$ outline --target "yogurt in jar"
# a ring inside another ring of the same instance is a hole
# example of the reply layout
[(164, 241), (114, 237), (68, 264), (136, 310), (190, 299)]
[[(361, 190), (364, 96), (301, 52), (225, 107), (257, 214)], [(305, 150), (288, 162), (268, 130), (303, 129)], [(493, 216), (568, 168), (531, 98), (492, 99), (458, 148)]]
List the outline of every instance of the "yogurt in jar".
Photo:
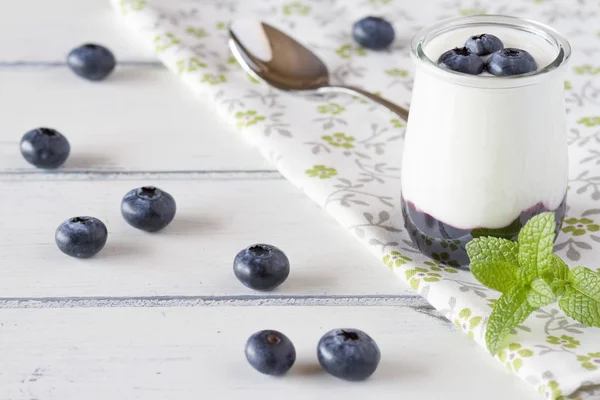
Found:
[[(413, 56), (417, 64), (403, 157), (402, 174), (402, 204), (406, 227), (414, 242), (424, 254), (433, 256), (445, 253), (444, 260), (457, 265), (468, 264), (464, 245), (477, 235), (496, 235), (515, 240), (521, 226), (529, 219), (540, 212), (555, 210), (559, 228), (564, 213), (568, 174), (563, 67), (570, 53), (568, 43), (555, 32), (539, 24), (510, 17), (492, 16), (477, 16), (457, 19), (437, 25), (422, 33), (413, 42)], [(476, 76), (463, 74), (443, 69), (435, 64), (441, 54), (455, 47), (462, 47), (468, 38), (483, 33), (495, 35), (503, 41), (504, 46), (526, 50), (537, 60), (538, 71), (521, 76), (497, 77), (486, 73)]]

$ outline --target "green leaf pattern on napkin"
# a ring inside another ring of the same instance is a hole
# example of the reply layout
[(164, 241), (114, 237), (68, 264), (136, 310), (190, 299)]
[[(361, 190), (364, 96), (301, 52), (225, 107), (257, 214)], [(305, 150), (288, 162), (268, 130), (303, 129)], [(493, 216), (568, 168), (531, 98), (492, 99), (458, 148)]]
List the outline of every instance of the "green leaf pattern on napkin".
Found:
[(475, 329), (480, 326), (483, 320), (483, 317), (478, 315), (474, 315), (470, 308), (464, 308), (458, 313), (458, 317), (454, 321), (455, 325), (469, 336), (469, 338), (473, 339), (476, 331)]
[[(237, 0), (206, 2), (183, 0), (112, 0), (116, 10), (172, 71), (207, 101), (198, 107), (214, 107), (283, 174), (323, 208), (399, 277), (416, 290), (478, 343), (485, 347), (485, 326), (493, 321), (489, 304), (500, 301), (515, 309), (514, 319), (519, 321), (518, 310), (529, 305), (522, 292), (513, 293), (509, 283), (512, 270), (495, 287), (520, 305), (509, 304), (495, 291), (480, 285), (469, 272), (457, 269), (446, 261), (457, 244), (448, 241), (446, 249), (432, 260), (422, 257), (406, 235), (400, 210), (400, 168), (405, 122), (367, 101), (347, 95), (293, 96), (252, 81), (232, 59), (227, 46), (227, 24), (237, 15), (256, 15), (297, 37), (325, 60), (333, 83), (361, 86), (407, 107), (410, 101), (414, 68), (409, 53), (410, 36), (426, 24), (448, 17), (476, 14), (511, 14), (549, 24), (569, 37), (574, 51), (565, 86), (570, 166), (568, 214), (553, 249), (573, 267), (580, 264), (597, 270), (600, 258), (600, 66), (597, 59), (600, 54), (600, 11), (596, 0), (436, 0), (426, 3), (395, 0), (263, 0), (256, 2)], [(570, 318), (554, 304), (534, 312), (530, 318), (512, 328), (508, 344), (496, 357), (548, 399), (582, 399), (600, 396), (600, 332)], [(397, 38), (390, 51), (374, 52), (354, 44), (350, 31), (353, 22), (366, 15), (383, 15), (395, 23)], [(576, 317), (578, 308), (585, 307), (585, 296), (596, 296), (592, 284), (596, 279), (572, 270), (578, 284), (564, 288), (566, 298), (564, 308)], [(529, 301), (545, 302), (551, 296), (540, 281), (540, 298)], [(506, 257), (528, 257), (512, 250), (507, 248)]]
[(504, 363), (506, 367), (513, 371), (518, 372), (523, 367), (525, 358), (532, 357), (535, 355), (534, 351), (529, 349), (524, 348), (520, 343), (512, 343), (507, 346), (499, 353), (498, 357), (500, 361)]

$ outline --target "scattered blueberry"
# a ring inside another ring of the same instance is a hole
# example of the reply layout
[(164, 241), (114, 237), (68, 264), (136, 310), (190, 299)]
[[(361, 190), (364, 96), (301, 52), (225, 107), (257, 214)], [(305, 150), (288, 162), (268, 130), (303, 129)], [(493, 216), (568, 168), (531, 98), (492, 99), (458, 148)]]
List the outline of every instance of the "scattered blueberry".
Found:
[(395, 35), (393, 27), (390, 23), (383, 19), (378, 17), (373, 17), (369, 16), (358, 20), (353, 26), (353, 31), (352, 31), (355, 41), (364, 47), (375, 50), (381, 50), (386, 48), (393, 42)]
[(245, 354), (248, 361), (256, 370), (264, 374), (271, 375), (283, 375), (291, 368), (295, 361), (296, 357), (296, 353), (293, 343), (283, 334), (274, 330), (264, 330), (255, 333), (248, 339), (245, 348)]
[(487, 68), (488, 72), (496, 76), (510, 76), (523, 74), (535, 71), (537, 70), (537, 63), (531, 54), (524, 50), (513, 48), (505, 48), (494, 53), (490, 56), (487, 62)]
[(114, 69), (116, 65), (116, 61), (114, 56), (111, 51), (101, 45), (93, 44), (85, 44), (72, 50), (67, 57), (67, 64), (75, 74), (83, 78), (93, 81), (99, 81), (105, 79)]
[(282, 284), (288, 277), (290, 270), (290, 266), (289, 261), (285, 254), (277, 247), (265, 244), (255, 244), (239, 252), (235, 257), (233, 267), (235, 275), (241, 283), (250, 288), (264, 291), (271, 290)]
[(372, 338), (362, 331), (355, 329), (335, 329), (328, 332), (320, 339), (317, 349), (317, 354), (319, 362), (324, 369), (332, 375), (345, 380), (354, 381), (358, 381), (365, 380), (375, 372), (380, 360), (380, 351), (377, 345)]
[(65, 137), (54, 129), (46, 128), (39, 128), (28, 132), (24, 135), (20, 143), (21, 153), (28, 162), (37, 167), (47, 169), (56, 168), (63, 164), (69, 156), (70, 150), (70, 145)]
[(121, 205), (121, 212), (125, 220), (135, 228), (149, 232), (155, 232), (160, 230), (167, 226), (174, 218), (176, 211), (176, 204), (174, 199), (170, 194), (152, 186), (146, 186), (129, 191), (123, 198)]
[(483, 72), (485, 64), (483, 60), (477, 55), (470, 52), (467, 48), (463, 47), (464, 48), (455, 48), (444, 53), (438, 58), (438, 63), (441, 67), (455, 71), (473, 75), (477, 75)]
[(482, 34), (478, 35), (472, 36), (465, 42), (465, 47), (472, 53), (482, 56), (487, 55), (504, 48), (503, 42), (497, 37), (493, 35), (489, 34)]
[(70, 256), (78, 258), (87, 258), (92, 256), (99, 252), (104, 246), (107, 240), (107, 229), (103, 222), (95, 218), (84, 216), (71, 218), (62, 223), (57, 229), (55, 235), (55, 240), (58, 247), (62, 252)]

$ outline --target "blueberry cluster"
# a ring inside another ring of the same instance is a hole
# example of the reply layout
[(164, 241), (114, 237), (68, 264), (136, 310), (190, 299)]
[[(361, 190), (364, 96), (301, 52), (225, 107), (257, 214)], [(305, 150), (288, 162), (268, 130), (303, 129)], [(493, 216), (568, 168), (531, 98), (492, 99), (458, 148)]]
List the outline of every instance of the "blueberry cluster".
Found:
[[(176, 210), (176, 203), (171, 195), (153, 186), (146, 186), (129, 191), (124, 197), (121, 204), (122, 215), (127, 222), (135, 228), (149, 232), (155, 232), (165, 227), (173, 220)], [(55, 240), (58, 247), (63, 253), (76, 258), (88, 258), (98, 253), (106, 244), (108, 232), (104, 223), (96, 218), (87, 216), (72, 217), (62, 223), (55, 232)]]
[[(153, 186), (146, 186), (132, 190), (125, 195), (121, 204), (122, 215), (127, 222), (135, 228), (149, 232), (155, 232), (164, 228), (174, 219), (177, 204), (171, 195)], [(88, 258), (98, 253), (106, 244), (108, 231), (104, 223), (96, 218), (88, 216), (78, 216), (66, 220), (55, 231), (55, 240), (58, 247), (63, 253), (76, 258)], [(30, 164), (43, 169), (54, 169), (60, 167), (67, 159), (71, 151), (70, 143), (61, 133), (54, 129), (42, 127), (27, 132), (21, 139), (20, 149), (23, 156)], [(114, 69), (117, 64), (114, 55), (105, 47), (95, 44), (86, 44), (73, 49), (67, 57), (67, 64), (76, 75), (92, 81), (104, 80)]]
[[(20, 144), (21, 153), (27, 161), (38, 168), (51, 169), (57, 168), (63, 164), (69, 156), (71, 148), (69, 143), (65, 137), (54, 129), (46, 128), (39, 128), (26, 133), (23, 137)], [(101, 81), (110, 75), (116, 66), (116, 61), (112, 52), (103, 46), (95, 44), (84, 44), (72, 50), (67, 57), (67, 64), (72, 71), (79, 76), (91, 81)]]
[[(173, 220), (176, 210), (176, 203), (171, 195), (153, 186), (147, 186), (131, 190), (125, 195), (121, 204), (122, 215), (127, 222), (135, 228), (149, 232), (155, 232), (164, 228)], [(55, 235), (55, 240), (58, 247), (64, 254), (79, 258), (88, 258), (98, 253), (104, 246), (107, 240), (108, 232), (106, 226), (96, 218), (88, 216), (77, 216), (64, 221), (57, 229)], [(48, 128), (39, 128), (28, 132), (24, 135), (20, 143), (21, 153), (27, 161), (38, 168), (49, 169), (57, 168), (64, 163), (70, 154), (71, 148), (66, 137), (54, 129)]]
[[(489, 34), (482, 34), (471, 36), (466, 42), (464, 47), (454, 49), (447, 51), (440, 56), (437, 63), (442, 67), (454, 71), (474, 75), (478, 75), (486, 70), (491, 74), (497, 76), (514, 76), (536, 71), (538, 67), (536, 62), (532, 55), (525, 50), (513, 48), (505, 48), (503, 42), (496, 36)], [(486, 60), (482, 57), (488, 56)]]
[[(361, 381), (373, 374), (377, 367), (380, 359), (380, 351), (373, 339), (365, 333), (356, 329), (337, 329), (328, 332), (322, 337), (317, 346), (317, 354), (319, 362), (326, 372), (339, 378), (352, 381)], [(288, 258), (281, 250), (274, 246), (265, 244), (255, 244), (240, 251), (235, 258), (233, 267), (235, 276), (247, 287), (257, 290), (271, 290), (282, 284), (288, 276), (290, 271), (290, 264)], [(288, 337), (276, 330), (264, 330), (251, 335), (245, 346), (245, 352), (248, 362), (259, 372), (270, 375), (283, 375), (292, 367), (296, 358), (296, 352), (294, 346)]]
[[(317, 347), (317, 357), (320, 364), (325, 371), (334, 376), (349, 381), (362, 381), (371, 376), (376, 370), (380, 360), (380, 351), (374, 340), (363, 331), (356, 329), (334, 329), (324, 334), (319, 341)], [(289, 338), (280, 332), (273, 330), (265, 330), (254, 333), (246, 342), (245, 351), (246, 357), (251, 366), (261, 373), (276, 376), (285, 374), (294, 364), (296, 357), (295, 347)]]
[[(332, 375), (345, 380), (356, 381), (364, 380), (374, 373), (380, 360), (379, 348), (370, 336), (358, 329), (338, 329), (327, 332), (317, 344), (317, 357), (322, 367)], [(254, 244), (242, 250), (236, 255), (233, 265), (234, 274), (243, 285), (255, 290), (271, 290), (282, 284), (290, 274), (290, 263), (284, 252), (274, 246), (266, 244)], [(176, 212), (176, 202), (170, 194), (154, 186), (144, 186), (127, 192), (121, 202), (121, 213), (126, 222), (135, 228), (148, 232), (156, 232), (166, 227), (174, 219)], [(60, 251), (67, 255), (82, 259), (94, 256), (104, 248), (108, 238), (108, 230), (105, 224), (97, 218), (89, 216), (77, 216), (66, 220), (55, 230), (55, 242)], [(294, 346), (287, 336), (275, 330), (263, 330), (252, 335), (246, 343), (245, 352), (248, 362), (261, 373), (272, 375), (281, 375), (287, 372), (295, 362), (296, 354)], [(55, 129), (39, 128), (26, 133), (20, 143), (21, 153), (27, 161), (38, 168), (52, 169), (60, 167), (68, 158), (71, 151), (69, 140)], [(116, 62), (112, 53), (104, 47), (96, 44), (85, 44), (71, 51), (67, 58), (67, 64), (76, 75), (91, 81), (104, 80), (115, 68)], [(379, 49), (387, 48), (394, 38), (394, 30), (388, 22), (380, 18), (368, 17), (356, 22), (353, 31), (356, 40), (365, 47)]]

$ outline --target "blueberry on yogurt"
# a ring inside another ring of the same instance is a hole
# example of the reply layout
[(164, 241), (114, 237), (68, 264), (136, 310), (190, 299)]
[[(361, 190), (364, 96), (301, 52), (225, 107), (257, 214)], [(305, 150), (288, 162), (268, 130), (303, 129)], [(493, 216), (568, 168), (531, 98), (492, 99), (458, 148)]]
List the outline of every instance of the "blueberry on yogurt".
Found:
[(485, 64), (483, 60), (478, 55), (471, 52), (465, 47), (460, 48), (455, 48), (444, 53), (438, 58), (438, 64), (442, 67), (454, 71), (473, 75), (477, 75), (483, 72)]
[(489, 34), (482, 34), (478, 35), (472, 36), (466, 41), (465, 46), (470, 52), (480, 56), (488, 55), (504, 48), (503, 42), (497, 37), (493, 35)]
[(491, 74), (497, 76), (508, 76), (519, 75), (531, 72), (536, 71), (538, 67), (536, 62), (532, 55), (525, 50), (513, 48), (506, 48), (493, 53), (489, 58), (487, 62), (487, 71)]

